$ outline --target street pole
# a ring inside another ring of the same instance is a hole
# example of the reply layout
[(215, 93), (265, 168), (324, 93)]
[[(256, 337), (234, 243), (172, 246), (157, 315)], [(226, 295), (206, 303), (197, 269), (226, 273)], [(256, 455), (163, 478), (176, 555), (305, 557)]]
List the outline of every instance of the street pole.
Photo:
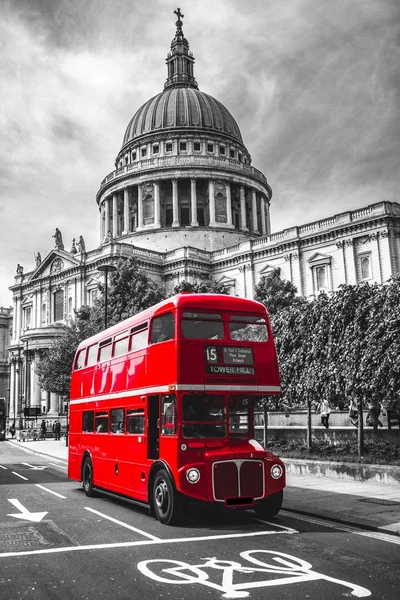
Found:
[(104, 272), (105, 278), (105, 286), (104, 297), (105, 301), (104, 312), (104, 328), (107, 329), (108, 323), (108, 274), (109, 272), (113, 272), (117, 270), (117, 267), (113, 265), (109, 265), (105, 264), (106, 265), (100, 265), (97, 269), (98, 271), (103, 272)]
[(307, 435), (308, 449), (312, 449), (312, 425), (311, 427), (312, 421), (312, 416), (311, 412), (312, 404), (310, 399), (308, 399), (307, 404)]

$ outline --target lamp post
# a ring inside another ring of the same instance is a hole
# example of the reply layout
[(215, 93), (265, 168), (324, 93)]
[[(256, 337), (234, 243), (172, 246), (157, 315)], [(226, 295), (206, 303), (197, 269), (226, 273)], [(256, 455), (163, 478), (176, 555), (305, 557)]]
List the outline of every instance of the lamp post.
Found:
[(111, 272), (115, 272), (117, 269), (117, 267), (113, 265), (107, 264), (103, 265), (101, 265), (96, 269), (99, 270), (97, 271), (104, 272), (105, 276), (105, 294), (104, 317), (104, 327), (106, 330), (107, 326), (108, 317), (107, 313), (108, 309), (107, 303), (108, 305), (108, 273)]

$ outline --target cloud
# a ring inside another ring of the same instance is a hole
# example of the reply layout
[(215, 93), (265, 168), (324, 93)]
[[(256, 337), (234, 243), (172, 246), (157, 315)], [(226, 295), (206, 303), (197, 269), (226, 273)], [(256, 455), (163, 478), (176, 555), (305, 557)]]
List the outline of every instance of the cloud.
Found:
[[(183, 28), (196, 60), (195, 73), (200, 89), (220, 100), (235, 117), (255, 166), (263, 171), (273, 189), (272, 226), (274, 231), (382, 200), (396, 200), (399, 183), (400, 6), (397, 0), (335, 0), (269, 0), (252, 0), (251, 4), (236, 0), (190, 0), (182, 10), (185, 15)], [(56, 226), (61, 229), (67, 249), (73, 237), (83, 234), (89, 249), (98, 245), (98, 215), (95, 197), (101, 180), (112, 170), (129, 120), (142, 104), (162, 90), (166, 77), (165, 59), (174, 32), (176, 2), (117, 0), (112, 2), (93, 0), (4, 0), (0, 28), (0, 93), (2, 97), (0, 159), (0, 218), (2, 224), (0, 282), (0, 305), (10, 305), (11, 294), (6, 289), (12, 284), (17, 262), (29, 270), (34, 266), (34, 251), (46, 255), (53, 245), (52, 235)]]

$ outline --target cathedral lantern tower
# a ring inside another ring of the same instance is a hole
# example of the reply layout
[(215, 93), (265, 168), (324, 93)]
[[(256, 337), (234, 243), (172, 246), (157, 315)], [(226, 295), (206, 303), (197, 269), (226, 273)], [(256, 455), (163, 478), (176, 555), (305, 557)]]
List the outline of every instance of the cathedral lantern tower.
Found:
[(264, 174), (251, 165), (251, 157), (244, 144), (240, 130), (233, 116), (222, 103), (200, 90), (194, 75), (194, 59), (183, 31), (183, 16), (178, 8), (175, 34), (166, 60), (167, 76), (163, 91), (146, 102), (134, 115), (127, 126), (122, 145), (115, 162), (115, 170), (105, 177), (97, 194), (97, 201), (100, 213), (100, 244), (111, 239), (162, 252), (187, 246), (208, 250), (217, 250), (245, 240), (270, 233), (269, 206), (272, 192)]

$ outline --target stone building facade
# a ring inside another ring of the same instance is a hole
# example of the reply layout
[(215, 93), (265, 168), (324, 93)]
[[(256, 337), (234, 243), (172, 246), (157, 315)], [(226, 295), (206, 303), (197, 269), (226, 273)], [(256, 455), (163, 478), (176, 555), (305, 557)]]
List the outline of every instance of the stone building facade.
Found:
[(292, 282), (303, 297), (312, 298), (322, 291), (333, 292), (343, 283), (354, 284), (364, 281), (383, 283), (400, 271), (400, 204), (382, 201), (318, 221), (272, 233), (270, 214), (272, 204), (272, 190), (264, 174), (254, 167), (235, 119), (219, 101), (200, 91), (194, 76), (194, 59), (182, 30), (182, 22), (179, 10), (175, 34), (167, 60), (167, 78), (163, 91), (146, 102), (136, 113), (128, 124), (122, 146), (115, 159), (115, 169), (103, 179), (96, 197), (99, 214), (99, 247), (88, 250), (82, 237), (72, 241), (69, 251), (65, 249), (61, 232), (56, 228), (54, 246), (43, 260), (37, 255), (36, 265), (26, 272), (19, 264), (12, 289), (13, 299), (11, 338), (8, 345), (9, 419), (18, 419), (25, 406), (38, 407), (50, 418), (63, 412), (64, 398), (40, 390), (34, 368), (43, 351), (58, 334), (58, 325), (74, 315), (74, 310), (93, 303), (104, 276), (99, 267), (117, 262), (120, 257), (135, 256), (156, 286), (163, 286), (168, 294), (182, 280), (197, 280), (211, 276), (224, 284), (231, 294), (252, 298), (258, 281), (271, 270), (280, 268), (282, 277)]

